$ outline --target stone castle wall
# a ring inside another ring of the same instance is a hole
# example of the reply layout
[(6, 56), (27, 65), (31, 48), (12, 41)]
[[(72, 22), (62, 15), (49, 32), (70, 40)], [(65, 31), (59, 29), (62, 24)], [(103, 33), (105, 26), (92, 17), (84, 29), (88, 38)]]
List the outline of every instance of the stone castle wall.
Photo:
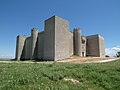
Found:
[(39, 59), (43, 60), (44, 54), (44, 32), (40, 32), (38, 35), (38, 59)]
[(49, 60), (61, 60), (70, 57), (71, 55), (75, 55), (83, 57), (84, 56), (103, 57), (105, 56), (104, 42), (104, 38), (99, 35), (83, 36), (79, 28), (75, 28), (73, 32), (70, 32), (69, 23), (70, 22), (57, 16), (54, 16), (50, 18), (46, 20), (45, 19), (45, 24), (44, 31), (42, 32), (38, 32), (38, 29), (34, 28), (33, 28), (31, 32), (31, 36), (28, 37), (24, 36), (19, 36), (17, 37), (16, 48), (16, 58), (17, 60), (24, 59), (32, 59)]
[(82, 46), (82, 56), (85, 57), (86, 57), (86, 41), (87, 41), (85, 36), (82, 36), (82, 42), (81, 40)]
[(74, 41), (74, 55), (81, 56), (82, 56), (82, 41), (81, 32), (79, 28), (74, 28), (73, 34), (74, 38), (73, 37)]
[(38, 48), (37, 50), (38, 46), (37, 44), (38, 42), (38, 29), (37, 28), (33, 28), (31, 32), (31, 50), (30, 55), (31, 53), (30, 58), (31, 59), (36, 59), (37, 58)]
[(46, 60), (54, 60), (55, 58), (55, 18), (53, 17), (51, 18), (50, 18), (45, 21), (45, 25), (44, 36), (44, 55), (43, 59)]
[(71, 32), (69, 32), (69, 56), (72, 56), (74, 53), (74, 49), (73, 44), (74, 46), (73, 41), (73, 33)]
[(31, 49), (31, 37), (27, 37), (26, 39), (25, 46), (25, 59), (30, 59), (30, 57), (31, 53), (30, 55)]
[(100, 57), (105, 57), (105, 51), (104, 42), (104, 38), (103, 37), (99, 35), (99, 48), (100, 52), (99, 50), (100, 54)]
[(25, 44), (26, 36), (17, 36), (16, 51), (16, 57), (14, 57), (18, 60), (22, 59), (23, 57), (24, 59), (24, 51), (25, 53), (24, 48)]
[(105, 55), (104, 42), (103, 36), (102, 38), (101, 36), (97, 34), (98, 35), (95, 35), (87, 36), (87, 47), (86, 45), (87, 49), (87, 52), (86, 50), (87, 56), (101, 57), (104, 57)]
[(73, 53), (73, 34), (70, 32), (69, 27), (69, 22), (68, 21), (63, 19), (56, 16), (55, 17), (55, 60), (58, 60), (70, 57)]

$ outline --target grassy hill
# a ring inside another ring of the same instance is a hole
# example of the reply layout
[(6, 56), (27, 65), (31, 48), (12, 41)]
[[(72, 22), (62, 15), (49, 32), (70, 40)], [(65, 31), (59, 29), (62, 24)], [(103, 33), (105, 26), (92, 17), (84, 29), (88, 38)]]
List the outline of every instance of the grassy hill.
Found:
[(12, 64), (6, 63), (0, 63), (0, 90), (120, 90), (120, 60), (117, 60), (117, 61), (106, 63), (100, 63), (92, 64), (94, 63), (88, 64), (80, 64), (62, 63), (45, 64), (33, 63), (10, 63)]

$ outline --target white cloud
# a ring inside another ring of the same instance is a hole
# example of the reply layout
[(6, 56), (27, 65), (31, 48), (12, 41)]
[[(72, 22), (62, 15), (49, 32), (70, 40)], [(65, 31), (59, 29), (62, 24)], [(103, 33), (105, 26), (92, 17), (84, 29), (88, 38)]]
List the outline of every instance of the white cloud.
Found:
[(14, 58), (14, 54), (12, 53), (0, 53), (0, 58)]
[(120, 46), (115, 46), (117, 47), (107, 48), (105, 50), (106, 55), (110, 55), (108, 56), (112, 57), (116, 56), (116, 54), (119, 50), (120, 52)]

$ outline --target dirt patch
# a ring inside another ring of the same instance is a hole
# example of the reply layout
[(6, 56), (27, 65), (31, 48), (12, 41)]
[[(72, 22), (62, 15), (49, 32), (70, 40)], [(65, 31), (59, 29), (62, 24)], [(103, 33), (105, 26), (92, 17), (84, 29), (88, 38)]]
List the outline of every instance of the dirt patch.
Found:
[(77, 80), (72, 78), (65, 78), (62, 80), (67, 81), (69, 81), (75, 84), (81, 83)]
[(78, 63), (92, 63), (103, 62), (107, 62), (119, 59), (117, 58), (108, 58), (104, 57), (106, 58), (94, 57), (84, 57), (72, 56), (72, 57), (62, 60), (56, 62), (65, 62)]

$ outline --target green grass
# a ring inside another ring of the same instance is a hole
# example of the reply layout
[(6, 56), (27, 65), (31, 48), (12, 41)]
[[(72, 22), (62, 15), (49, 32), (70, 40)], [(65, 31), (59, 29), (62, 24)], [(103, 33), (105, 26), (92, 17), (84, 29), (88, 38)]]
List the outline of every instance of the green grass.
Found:
[[(24, 63), (0, 63), (0, 90), (120, 90), (120, 60), (118, 60), (116, 61), (107, 63), (85, 64), (79, 64), (61, 63), (46, 64), (30, 63), (32, 64)], [(62, 79), (66, 77), (68, 78), (72, 78), (77, 80), (81, 83), (76, 83), (76, 84), (70, 81), (64, 81), (64, 79)]]

